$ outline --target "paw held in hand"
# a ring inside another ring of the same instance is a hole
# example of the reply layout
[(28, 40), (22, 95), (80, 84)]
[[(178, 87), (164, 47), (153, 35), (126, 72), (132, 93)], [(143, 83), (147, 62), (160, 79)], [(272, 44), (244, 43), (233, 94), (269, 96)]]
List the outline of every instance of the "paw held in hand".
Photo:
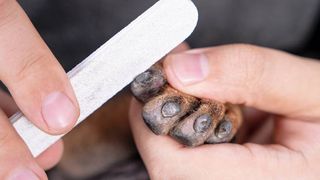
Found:
[(206, 143), (213, 144), (230, 142), (234, 137), (242, 123), (242, 116), (240, 108), (236, 105), (224, 104), (214, 100), (200, 99), (180, 92), (173, 88), (168, 84), (161, 64), (156, 64), (146, 71), (137, 76), (131, 84), (131, 90), (134, 96), (140, 101), (144, 103), (142, 114), (142, 117), (148, 127), (157, 135), (169, 135), (181, 143), (187, 146), (198, 146)]

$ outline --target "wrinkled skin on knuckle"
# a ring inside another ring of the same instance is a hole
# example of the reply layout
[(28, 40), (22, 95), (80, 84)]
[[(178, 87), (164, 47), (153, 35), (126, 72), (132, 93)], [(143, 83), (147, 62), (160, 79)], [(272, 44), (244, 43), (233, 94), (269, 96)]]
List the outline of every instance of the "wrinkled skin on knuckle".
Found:
[(46, 67), (43, 60), (47, 56), (44, 54), (30, 54), (30, 55), (22, 60), (19, 60), (19, 62), (16, 62), (16, 71), (11, 72), (16, 76), (14, 76), (16, 81), (19, 82), (20, 82), (29, 77), (31, 77), (31, 75), (35, 75), (36, 77), (36, 74), (33, 74), (39, 72), (41, 69), (42, 68)]
[(266, 65), (266, 58), (264, 54), (265, 54), (260, 48), (252, 45), (242, 44), (237, 44), (235, 45), (230, 45), (229, 50), (231, 52), (226, 52), (233, 56), (230, 58), (237, 67), (239, 71), (236, 75), (241, 75), (239, 80), (241, 85), (246, 85), (246, 90), (250, 91), (251, 87), (258, 85), (261, 80), (262, 76), (263, 78), (264, 69)]
[[(169, 135), (179, 142), (187, 146), (198, 146), (207, 143), (213, 144), (230, 142), (237, 132), (242, 123), (242, 115), (239, 107), (239, 111), (234, 112), (235, 108), (231, 108), (230, 114), (224, 114), (227, 112), (226, 105), (215, 100), (201, 99), (180, 92), (173, 88), (168, 84), (162, 82), (167, 82), (164, 74), (161, 66), (157, 64), (137, 77), (131, 84), (131, 90), (134, 96), (144, 104), (142, 115), (143, 119), (148, 127), (152, 131), (157, 135)], [(159, 70), (163, 72), (151, 73), (155, 69)], [(153, 76), (164, 76), (162, 77), (151, 77)]]
[[(211, 77), (214, 78), (212, 82), (218, 82), (216, 86), (224, 87), (224, 89), (232, 91), (229, 98), (234, 102), (241, 104), (245, 103), (249, 105), (254, 101), (254, 95), (259, 95), (252, 93), (252, 90), (257, 88), (269, 77), (265, 77), (265, 72), (268, 67), (268, 63), (267, 58), (264, 51), (258, 47), (250, 45), (244, 44), (235, 44), (233, 45), (228, 45), (217, 48), (213, 48), (209, 53), (210, 59), (213, 59), (212, 72), (213, 73)], [(228, 87), (237, 87), (237, 90), (228, 89)], [(246, 94), (253, 94), (249, 96), (244, 97)]]

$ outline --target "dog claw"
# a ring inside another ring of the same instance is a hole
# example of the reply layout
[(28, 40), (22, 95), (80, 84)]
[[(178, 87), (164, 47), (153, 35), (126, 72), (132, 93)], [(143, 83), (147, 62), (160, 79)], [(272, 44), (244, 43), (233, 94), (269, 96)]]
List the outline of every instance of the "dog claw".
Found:
[(225, 115), (220, 121), (214, 133), (208, 138), (206, 142), (211, 144), (222, 143), (230, 142), (234, 137), (240, 127), (242, 123), (242, 119), (241, 110), (238, 106), (228, 104), (227, 106), (226, 104), (226, 110)]
[(197, 99), (191, 96), (183, 95), (175, 90), (169, 87), (167, 87), (161, 94), (151, 99), (147, 102), (143, 108), (142, 116), (145, 122), (152, 131), (156, 134), (161, 135), (165, 135), (169, 133), (170, 129), (176, 125), (180, 120), (184, 116), (193, 109), (195, 104), (197, 103)]
[(212, 123), (212, 118), (210, 114), (205, 114), (203, 115), (202, 115), (197, 118), (196, 119), (193, 125), (193, 128), (196, 133), (203, 133), (205, 132), (211, 127)]
[(224, 118), (224, 120), (220, 122), (215, 132), (217, 137), (221, 139), (225, 138), (230, 135), (230, 134), (232, 130), (232, 125), (231, 121), (227, 119), (226, 121)]
[(150, 69), (145, 72), (144, 72), (137, 76), (131, 84), (131, 91), (135, 97), (139, 100), (143, 102), (147, 102), (150, 98), (156, 95), (160, 92), (167, 82), (164, 74), (160, 65), (155, 65), (150, 68)]
[(162, 107), (161, 113), (164, 118), (171, 118), (175, 116), (180, 112), (181, 112), (181, 108), (179, 103), (175, 101), (169, 101), (165, 103), (164, 104)]

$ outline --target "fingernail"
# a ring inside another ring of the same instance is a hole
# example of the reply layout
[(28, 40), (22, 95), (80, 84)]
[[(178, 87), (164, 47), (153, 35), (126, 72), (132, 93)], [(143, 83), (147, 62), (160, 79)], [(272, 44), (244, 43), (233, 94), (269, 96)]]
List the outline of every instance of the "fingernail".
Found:
[(7, 180), (39, 180), (40, 178), (32, 171), (28, 169), (20, 169), (16, 170), (5, 179)]
[(202, 54), (201, 54), (182, 53), (184, 54), (176, 54), (171, 56), (170, 66), (171, 66), (173, 72), (181, 83), (184, 85), (188, 85), (196, 83), (201, 81), (205, 79), (209, 73), (208, 60), (206, 56)]
[(76, 108), (69, 98), (63, 93), (61, 92), (55, 92), (50, 94), (44, 99), (44, 101), (42, 107), (42, 113), (43, 117), (47, 124), (49, 128), (49, 129), (58, 130), (62, 130), (69, 126), (73, 122), (77, 115), (76, 112)]

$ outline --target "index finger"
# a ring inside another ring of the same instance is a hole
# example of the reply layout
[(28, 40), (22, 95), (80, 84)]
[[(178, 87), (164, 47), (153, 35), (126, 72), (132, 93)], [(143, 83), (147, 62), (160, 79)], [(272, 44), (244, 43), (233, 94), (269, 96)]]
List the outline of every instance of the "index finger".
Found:
[(52, 53), (42, 39), (22, 9), (16, 1), (12, 0), (2, 0), (0, 7), (0, 78), (8, 88), (18, 106), (27, 118), (44, 131), (51, 134), (59, 134), (64, 133), (71, 129), (75, 123), (79, 114), (79, 108), (72, 88), (65, 72)]

